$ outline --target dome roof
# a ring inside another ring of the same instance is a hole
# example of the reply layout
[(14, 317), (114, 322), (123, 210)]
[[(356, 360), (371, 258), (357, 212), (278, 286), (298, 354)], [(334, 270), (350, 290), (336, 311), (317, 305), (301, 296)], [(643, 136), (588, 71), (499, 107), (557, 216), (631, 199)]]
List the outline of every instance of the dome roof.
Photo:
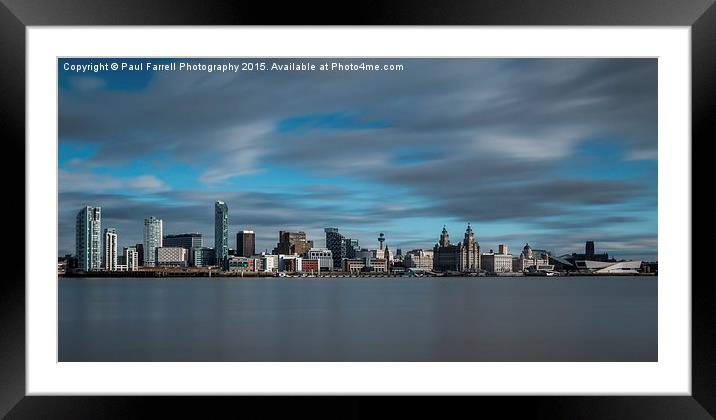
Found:
[(527, 242), (525, 246), (523, 249), (526, 250), (531, 250), (531, 248)]

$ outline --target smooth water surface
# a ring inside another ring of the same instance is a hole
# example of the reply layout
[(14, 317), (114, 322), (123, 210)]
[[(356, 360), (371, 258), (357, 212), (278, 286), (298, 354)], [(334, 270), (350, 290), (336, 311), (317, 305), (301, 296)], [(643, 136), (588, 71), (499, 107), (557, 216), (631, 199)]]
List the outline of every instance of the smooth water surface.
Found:
[(657, 277), (527, 277), (489, 278), (246, 278), (130, 278), (59, 278), (59, 361), (657, 361)]

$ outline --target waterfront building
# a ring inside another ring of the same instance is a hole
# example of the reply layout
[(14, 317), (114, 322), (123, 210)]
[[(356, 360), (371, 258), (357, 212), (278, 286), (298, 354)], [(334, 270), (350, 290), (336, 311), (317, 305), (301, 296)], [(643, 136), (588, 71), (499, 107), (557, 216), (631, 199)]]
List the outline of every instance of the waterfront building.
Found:
[(533, 250), (528, 243), (527, 243), (518, 257), (513, 259), (513, 272), (520, 272), (542, 270), (552, 271), (554, 269), (554, 265), (550, 264), (549, 259), (550, 257), (548, 252), (544, 250)]
[(236, 240), (236, 255), (240, 256), (249, 257), (255, 254), (255, 235), (254, 231), (248, 230), (242, 230), (237, 233)]
[(321, 271), (320, 267), (320, 263), (318, 259), (315, 259), (303, 258), (301, 262), (301, 271), (304, 272), (315, 272), (317, 273)]
[(143, 266), (144, 264), (144, 247), (142, 243), (139, 243), (135, 245), (135, 246), (137, 253), (138, 262), (138, 266)]
[(194, 257), (193, 253), (195, 248), (199, 248), (203, 247), (203, 237), (201, 233), (182, 233), (178, 234), (166, 235), (163, 239), (163, 246), (168, 247), (181, 247), (187, 250), (189, 265), (193, 265)]
[(363, 271), (366, 266), (366, 259), (362, 258), (347, 259), (347, 258), (343, 260), (343, 271), (353, 273)]
[(66, 271), (70, 271), (78, 269), (78, 258), (75, 256), (70, 254), (66, 254), (64, 258), (64, 267)]
[(259, 270), (260, 265), (260, 261), (256, 258), (252, 257), (236, 256), (229, 256), (227, 259), (227, 268), (229, 272), (255, 272)]
[(390, 267), (390, 272), (392, 273), (401, 274), (406, 272), (406, 269), (404, 265), (404, 261), (401, 259), (395, 259)]
[(358, 252), (361, 248), (357, 239), (346, 238), (344, 239), (346, 251), (345, 258), (356, 258), (356, 256)]
[(641, 271), (645, 273), (652, 273), (657, 274), (658, 272), (658, 262), (654, 261), (655, 262), (642, 261)]
[(57, 275), (64, 274), (68, 271), (67, 266), (67, 262), (60, 257), (58, 257), (57, 266)]
[(473, 230), (468, 222), (463, 241), (456, 244), (451, 244), (449, 240), (449, 235), (444, 225), (439, 241), (433, 248), (433, 267), (435, 271), (449, 271), (472, 272), (480, 270), (480, 247), (475, 239)]
[(314, 242), (311, 240), (307, 240), (305, 232), (301, 231), (295, 232), (283, 231), (279, 231), (279, 241), (273, 251), (273, 254), (279, 255), (283, 254), (288, 255), (297, 255), (304, 256), (310, 249), (314, 247)]
[(117, 234), (115, 228), (107, 228), (104, 230), (103, 241), (104, 254), (103, 261), (103, 266), (105, 270), (110, 271), (116, 271), (117, 269), (118, 258), (117, 251)]
[(163, 246), (172, 247), (181, 247), (190, 250), (193, 248), (198, 248), (203, 247), (203, 237), (201, 233), (181, 233), (179, 234), (173, 234), (164, 236), (163, 241)]
[(188, 264), (188, 253), (186, 249), (181, 247), (155, 247), (155, 266), (162, 267), (186, 267)]
[(311, 248), (307, 254), (307, 259), (315, 259), (319, 261), (320, 271), (331, 271), (334, 266), (333, 256), (331, 250), (327, 248)]
[(412, 268), (420, 270), (425, 270), (429, 271), (433, 270), (433, 250), (414, 249), (410, 251), (404, 256), (403, 261), (405, 268)]
[(228, 243), (229, 230), (228, 207), (224, 201), (215, 201), (215, 233), (214, 231), (215, 244), (214, 248), (215, 254), (215, 260), (217, 265), (224, 266), (229, 253), (228, 252), (229, 248)]
[(339, 233), (337, 228), (330, 227), (324, 229), (326, 236), (326, 247), (331, 251), (333, 258), (333, 267), (341, 267), (342, 259), (347, 258), (346, 239), (343, 235)]
[(638, 274), (642, 265), (642, 260), (632, 261), (610, 262), (601, 261), (583, 260), (581, 261), (576, 261), (576, 266), (579, 271), (596, 274)]
[(361, 272), (387, 272), (389, 268), (387, 259), (367, 257), (365, 258), (343, 259), (343, 271), (352, 273)]
[(87, 206), (78, 212), (76, 219), (76, 256), (78, 260), (78, 270), (83, 271), (101, 270), (102, 260), (101, 213), (101, 207), (95, 207)]
[(481, 268), (489, 273), (503, 273), (512, 272), (513, 264), (513, 258), (511, 254), (495, 253), (490, 249), (490, 252), (481, 254)]
[(509, 254), (508, 247), (508, 245), (504, 244), (499, 244), (498, 247), (498, 254), (504, 255)]
[(137, 271), (139, 264), (139, 257), (137, 249), (134, 247), (124, 247), (123, 250), (123, 264), (127, 266), (127, 271)]
[(152, 216), (144, 220), (144, 239), (143, 243), (144, 259), (144, 265), (149, 266), (155, 266), (156, 256), (156, 248), (163, 246), (163, 220)]
[(125, 264), (117, 264), (114, 271), (129, 271), (128, 266)]
[(302, 269), (302, 257), (295, 255), (291, 255), (279, 254), (279, 271), (290, 272), (300, 272)]
[(261, 253), (259, 259), (260, 257), (260, 270), (264, 272), (277, 272), (279, 269), (279, 255), (268, 254), (266, 253)]
[(215, 253), (213, 248), (205, 247), (196, 247), (191, 250), (190, 255), (190, 262), (192, 266), (199, 267), (207, 267), (216, 265), (215, 258)]
[(572, 271), (576, 271), (577, 269), (573, 261), (570, 261), (571, 255), (567, 254), (560, 256), (555, 256), (549, 255), (549, 264), (554, 266), (554, 269), (558, 271), (563, 271), (567, 272)]
[(380, 272), (384, 273), (388, 271), (389, 267), (389, 261), (384, 258), (372, 258), (368, 261), (366, 261), (366, 271), (376, 272)]

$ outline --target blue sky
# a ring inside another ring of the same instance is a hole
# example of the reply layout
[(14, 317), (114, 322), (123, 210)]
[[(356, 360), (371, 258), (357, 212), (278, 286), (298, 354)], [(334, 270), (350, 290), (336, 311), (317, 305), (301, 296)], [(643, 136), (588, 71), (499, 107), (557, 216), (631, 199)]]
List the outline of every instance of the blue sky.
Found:
[[(621, 258), (657, 259), (657, 61), (650, 59), (327, 59), (331, 61), (404, 64), (401, 72), (200, 72), (105, 71), (80, 73), (65, 70), (65, 64), (127, 62), (137, 64), (147, 59), (59, 59), (59, 254), (74, 253), (74, 216), (83, 205), (103, 206), (103, 227), (116, 227), (122, 247), (141, 242), (144, 217), (163, 217), (165, 233), (202, 232), (207, 245), (213, 244), (213, 201), (226, 200), (230, 210), (230, 247), (235, 246), (235, 232), (244, 229), (256, 230), (258, 250), (274, 248), (279, 230), (303, 230), (321, 246), (324, 242), (323, 228), (332, 226), (371, 249), (382, 231), (392, 249), (431, 248), (445, 223), (453, 240), (459, 240), (470, 221), (484, 250), (496, 249), (498, 243), (507, 243), (515, 252), (526, 243), (558, 253), (582, 252), (585, 240), (595, 240), (597, 249)], [(254, 59), (149, 59), (153, 62), (236, 63)], [(265, 59), (261, 61), (288, 63), (291, 59)], [(326, 59), (296, 60), (323, 63)]]

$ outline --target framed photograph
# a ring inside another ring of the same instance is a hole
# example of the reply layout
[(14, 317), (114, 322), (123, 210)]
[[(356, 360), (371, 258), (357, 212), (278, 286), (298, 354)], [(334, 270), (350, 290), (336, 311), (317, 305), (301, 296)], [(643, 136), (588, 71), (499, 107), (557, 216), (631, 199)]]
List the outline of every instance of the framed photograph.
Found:
[[(25, 155), (25, 259), (3, 284), (2, 412), (16, 418), (124, 416), (172, 406), (187, 413), (193, 404), (181, 396), (385, 396), (471, 396), (504, 411), (504, 396), (520, 400), (525, 410), (560, 417), (650, 417), (709, 418), (715, 412), (710, 299), (692, 274), (691, 217), (692, 138), (709, 136), (714, 93), (710, 79), (716, 66), (716, 7), (707, 1), (653, 5), (567, 3), (433, 6), (385, 6), (359, 21), (294, 21), (302, 14), (287, 10), (278, 20), (314, 26), (257, 26), (249, 8), (220, 6), (208, 13), (174, 3), (171, 13), (144, 5), (133, 9), (103, 1), (95, 4), (10, 2), (0, 8), (3, 38), (3, 130), (12, 155)], [(372, 400), (331, 400), (354, 414), (370, 409)], [(216, 410), (236, 404), (223, 398), (210, 403)], [(174, 396), (171, 401), (140, 396)]]

